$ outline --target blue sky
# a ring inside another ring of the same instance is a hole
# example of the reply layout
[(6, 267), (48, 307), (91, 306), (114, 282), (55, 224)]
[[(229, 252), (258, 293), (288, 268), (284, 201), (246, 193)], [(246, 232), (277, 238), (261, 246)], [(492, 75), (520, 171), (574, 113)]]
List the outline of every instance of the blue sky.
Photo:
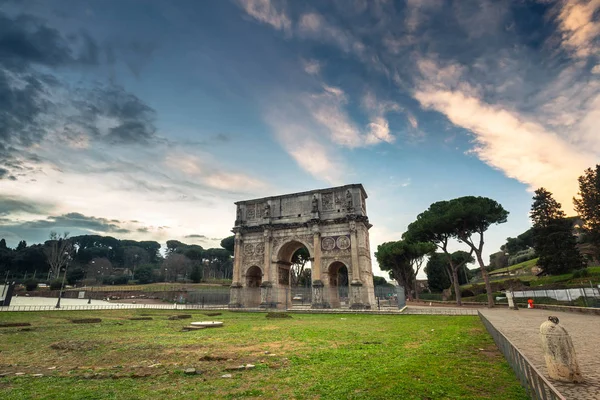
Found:
[(533, 190), (542, 186), (553, 192), (569, 215), (579, 175), (600, 160), (600, 20), (600, 1), (450, 1), (432, 0), (380, 1), (343, 0), (321, 1), (12, 1), (0, 1), (0, 235), (13, 247), (22, 238), (31, 243), (44, 241), (51, 230), (110, 235), (121, 238), (156, 240), (176, 239), (210, 248), (230, 233), (235, 217), (234, 201), (351, 183), (362, 183), (368, 194), (372, 252), (383, 241), (398, 240), (408, 224), (433, 202), (465, 195), (488, 196), (500, 202), (510, 213), (508, 222), (487, 231), (485, 257), (498, 250), (508, 236), (516, 236), (529, 228), (528, 212)]

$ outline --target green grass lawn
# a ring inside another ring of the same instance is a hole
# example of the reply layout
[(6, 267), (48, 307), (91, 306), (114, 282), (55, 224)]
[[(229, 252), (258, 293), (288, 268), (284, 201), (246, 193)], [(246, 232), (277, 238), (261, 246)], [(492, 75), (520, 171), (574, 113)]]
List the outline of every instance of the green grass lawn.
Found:
[[(14, 373), (0, 379), (0, 399), (138, 399), (142, 398), (179, 399), (218, 398), (347, 399), (527, 399), (526, 395), (478, 318), (469, 316), (359, 315), (292, 314), (292, 319), (267, 319), (263, 313), (242, 313), (224, 312), (221, 316), (209, 317), (192, 312), (192, 320), (166, 320), (173, 312), (142, 310), (28, 313), (0, 313), (0, 322), (31, 322), (30, 331), (19, 328), (0, 328), (0, 373)], [(185, 332), (180, 330), (191, 321), (218, 320), (224, 322), (224, 327)], [(95, 324), (72, 324), (69, 319), (100, 317), (103, 322)], [(225, 368), (250, 363), (255, 365), (255, 369), (227, 372)], [(154, 320), (137, 322), (127, 318), (149, 313)], [(190, 367), (196, 368), (201, 374), (185, 375), (183, 370)], [(225, 373), (232, 373), (232, 378), (220, 378)], [(24, 372), (25, 376), (14, 376), (15, 372)], [(32, 377), (40, 372), (44, 377)]]

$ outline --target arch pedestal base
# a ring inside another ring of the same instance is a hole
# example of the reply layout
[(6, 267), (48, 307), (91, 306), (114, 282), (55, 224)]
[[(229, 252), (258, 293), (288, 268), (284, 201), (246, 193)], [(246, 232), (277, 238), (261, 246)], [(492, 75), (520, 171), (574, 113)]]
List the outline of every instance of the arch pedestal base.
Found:
[(231, 285), (230, 290), (230, 301), (228, 305), (228, 308), (236, 309), (237, 308), (242, 308), (243, 306), (241, 301), (242, 299), (242, 286), (239, 282), (235, 282)]
[(332, 307), (328, 302), (324, 301), (324, 283), (320, 280), (315, 280), (312, 284), (312, 300), (311, 309), (328, 309)]

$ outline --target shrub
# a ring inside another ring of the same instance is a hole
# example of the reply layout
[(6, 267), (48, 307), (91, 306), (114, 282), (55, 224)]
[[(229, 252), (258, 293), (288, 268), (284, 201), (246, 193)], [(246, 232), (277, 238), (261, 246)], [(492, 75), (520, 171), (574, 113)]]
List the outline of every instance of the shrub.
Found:
[(286, 313), (280, 312), (268, 312), (266, 316), (266, 318), (292, 318), (292, 316)]
[(572, 275), (572, 278), (582, 278), (587, 277), (589, 276), (589, 272), (587, 268), (583, 268), (581, 269), (575, 270)]
[(52, 280), (49, 285), (51, 291), (52, 290), (60, 290), (62, 286), (62, 280), (60, 279), (54, 279), (56, 280)]
[(139, 284), (146, 284), (151, 283), (154, 281), (153, 270), (151, 265), (144, 265), (137, 269), (135, 276)]
[(464, 297), (473, 297), (474, 295), (474, 294), (471, 290), (467, 289), (463, 290), (462, 289), (461, 296)]
[(102, 282), (106, 285), (124, 285), (128, 283), (128, 277), (124, 275), (110, 275), (112, 276), (107, 276), (103, 278)]
[(512, 266), (513, 265), (521, 263), (527, 261), (531, 260), (537, 257), (537, 256), (534, 249), (526, 249), (528, 250), (521, 251), (517, 253), (513, 256), (509, 257), (508, 264)]
[(26, 289), (26, 291), (34, 291), (38, 286), (38, 281), (34, 279), (27, 279), (24, 283), (24, 285)]

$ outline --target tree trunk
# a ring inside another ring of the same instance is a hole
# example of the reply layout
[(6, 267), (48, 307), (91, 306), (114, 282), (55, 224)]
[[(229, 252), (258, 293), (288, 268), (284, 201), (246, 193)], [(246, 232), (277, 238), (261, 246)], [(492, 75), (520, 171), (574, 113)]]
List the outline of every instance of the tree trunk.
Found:
[(416, 278), (415, 277), (414, 284), (415, 296), (415, 300), (417, 300), (418, 302), (419, 298), (418, 283)]
[(462, 306), (462, 300), (459, 283), (458, 274), (457, 268), (452, 267), (452, 279), (454, 284), (455, 294), (457, 305), (458, 306)]
[(493, 308), (495, 304), (491, 287), (491, 284), (489, 279), (489, 275), (487, 269), (484, 264), (483, 260), (481, 256), (481, 252), (475, 250), (477, 260), (481, 269), (482, 275), (484, 279), (487, 294), (488, 302), (488, 306), (489, 308)]

